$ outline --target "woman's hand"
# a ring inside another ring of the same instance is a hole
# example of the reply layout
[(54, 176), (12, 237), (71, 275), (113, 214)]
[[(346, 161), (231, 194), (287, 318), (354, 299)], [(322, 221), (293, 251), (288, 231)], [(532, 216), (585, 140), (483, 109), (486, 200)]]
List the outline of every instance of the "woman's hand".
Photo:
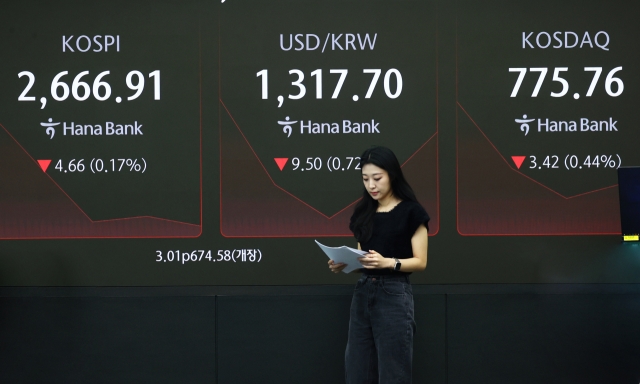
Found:
[(395, 259), (386, 258), (374, 250), (370, 250), (369, 252), (358, 259), (366, 269), (377, 269), (392, 268), (395, 263)]
[(334, 263), (334, 261), (333, 260), (329, 260), (328, 263), (329, 267), (332, 272), (337, 273), (341, 272), (347, 265), (348, 264), (340, 263)]

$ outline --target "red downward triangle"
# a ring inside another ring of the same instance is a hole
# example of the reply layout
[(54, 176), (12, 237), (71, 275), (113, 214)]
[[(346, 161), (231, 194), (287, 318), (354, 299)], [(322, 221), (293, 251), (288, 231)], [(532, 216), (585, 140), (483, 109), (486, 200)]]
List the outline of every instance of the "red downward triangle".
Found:
[(281, 171), (282, 171), (288, 160), (288, 158), (274, 158), (274, 159), (278, 166)]
[(526, 157), (527, 156), (512, 156), (512, 160), (513, 160), (518, 170), (521, 166)]
[(37, 161), (44, 172), (46, 172), (49, 165), (50, 165), (51, 161), (52, 160), (37, 160)]

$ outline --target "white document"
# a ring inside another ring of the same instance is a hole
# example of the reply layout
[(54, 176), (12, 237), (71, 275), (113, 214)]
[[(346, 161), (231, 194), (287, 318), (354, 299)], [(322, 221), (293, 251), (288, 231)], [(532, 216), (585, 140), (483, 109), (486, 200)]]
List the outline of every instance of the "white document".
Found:
[(325, 253), (328, 257), (336, 263), (343, 263), (347, 265), (343, 270), (344, 273), (349, 273), (356, 269), (363, 268), (363, 265), (357, 259), (368, 252), (356, 249), (345, 246), (336, 247), (332, 247), (326, 246), (315, 240), (318, 245)]

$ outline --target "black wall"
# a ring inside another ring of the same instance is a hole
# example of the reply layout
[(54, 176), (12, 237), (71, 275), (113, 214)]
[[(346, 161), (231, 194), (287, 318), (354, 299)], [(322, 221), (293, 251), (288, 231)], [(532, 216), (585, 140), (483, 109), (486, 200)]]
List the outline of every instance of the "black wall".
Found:
[[(343, 354), (346, 342), (351, 286), (330, 287), (106, 288), (5, 288), (0, 291), (0, 383), (341, 383), (344, 376)], [(631, 285), (461, 285), (457, 286), (414, 286), (418, 331), (415, 338), (414, 383), (640, 383), (640, 289)]]

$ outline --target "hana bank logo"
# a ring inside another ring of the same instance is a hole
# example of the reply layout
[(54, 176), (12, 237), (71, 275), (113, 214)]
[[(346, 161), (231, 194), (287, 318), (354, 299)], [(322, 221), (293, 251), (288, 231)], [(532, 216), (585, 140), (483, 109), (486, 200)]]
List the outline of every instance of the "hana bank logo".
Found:
[(286, 136), (289, 138), (292, 132), (292, 128), (291, 125), (297, 123), (297, 121), (290, 121), (290, 120), (289, 116), (286, 116), (285, 121), (278, 121), (278, 124), (283, 126), (283, 132), (288, 135)]
[(515, 122), (522, 125), (520, 125), (520, 130), (525, 133), (525, 137), (528, 134), (529, 130), (529, 123), (535, 120), (536, 119), (527, 119), (527, 115), (525, 114), (524, 114), (522, 119), (515, 119)]
[(48, 123), (46, 122), (42, 122), (39, 124), (43, 127), (46, 127), (46, 134), (49, 135), (50, 139), (54, 139), (53, 138), (55, 134), (55, 128), (53, 128), (61, 123), (59, 122), (52, 123), (52, 118), (48, 118)]

